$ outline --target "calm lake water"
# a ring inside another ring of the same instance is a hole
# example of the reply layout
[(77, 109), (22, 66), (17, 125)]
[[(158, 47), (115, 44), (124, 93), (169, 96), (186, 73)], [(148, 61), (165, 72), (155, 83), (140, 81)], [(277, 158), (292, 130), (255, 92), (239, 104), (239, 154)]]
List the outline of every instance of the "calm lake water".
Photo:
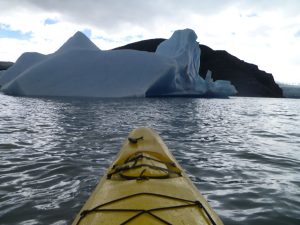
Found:
[(300, 100), (293, 99), (242, 98), (220, 99), (169, 98), (155, 99), (95, 99), (61, 98), (54, 99), (13, 97), (0, 94), (0, 224), (44, 225), (49, 224), (61, 225), (70, 224), (119, 150), (124, 140), (132, 129), (141, 126), (152, 127), (160, 134), (176, 158), (186, 170), (200, 190), (220, 216), (226, 225), (236, 224), (251, 225), (300, 225)]

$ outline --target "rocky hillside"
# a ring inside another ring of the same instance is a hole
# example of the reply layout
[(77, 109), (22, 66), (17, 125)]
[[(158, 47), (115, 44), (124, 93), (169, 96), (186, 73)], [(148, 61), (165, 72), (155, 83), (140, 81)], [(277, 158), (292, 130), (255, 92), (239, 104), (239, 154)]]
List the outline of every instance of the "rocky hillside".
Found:
[[(281, 89), (275, 82), (272, 74), (266, 72), (258, 69), (258, 65), (251, 64), (243, 61), (225, 51), (221, 50), (214, 50), (204, 45), (200, 45), (201, 51), (201, 69), (198, 73), (204, 78), (208, 69), (212, 71), (212, 76), (214, 80), (229, 80), (235, 86), (238, 91), (238, 96), (261, 97), (284, 97)], [(132, 49), (144, 51), (154, 52), (158, 45), (165, 39), (150, 39), (132, 43), (115, 49)]]
[(0, 72), (2, 70), (6, 70), (7, 69), (14, 64), (12, 62), (0, 61)]

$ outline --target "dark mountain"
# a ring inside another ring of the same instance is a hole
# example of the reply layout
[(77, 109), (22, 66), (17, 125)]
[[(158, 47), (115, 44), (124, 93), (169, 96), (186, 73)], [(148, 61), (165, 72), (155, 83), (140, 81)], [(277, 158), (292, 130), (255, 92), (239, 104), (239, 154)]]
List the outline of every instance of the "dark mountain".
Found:
[[(258, 65), (251, 64), (243, 61), (223, 50), (214, 50), (204, 45), (199, 45), (201, 52), (201, 63), (200, 61), (201, 68), (199, 73), (204, 79), (206, 74), (207, 70), (212, 70), (212, 76), (214, 80), (229, 80), (235, 86), (238, 91), (238, 96), (261, 97), (284, 97), (281, 89), (275, 82), (272, 74), (266, 72), (258, 69)], [(132, 49), (136, 50), (154, 52), (158, 45), (165, 39), (150, 39), (132, 43), (122, 46), (115, 49)]]
[(116, 48), (114, 49), (131, 49), (143, 51), (154, 52), (156, 51), (157, 47), (161, 42), (165, 40), (160, 38), (158, 39), (152, 39), (144, 40), (128, 44), (127, 45)]
[(6, 70), (7, 69), (15, 63), (12, 62), (0, 61), (0, 72), (2, 70)]

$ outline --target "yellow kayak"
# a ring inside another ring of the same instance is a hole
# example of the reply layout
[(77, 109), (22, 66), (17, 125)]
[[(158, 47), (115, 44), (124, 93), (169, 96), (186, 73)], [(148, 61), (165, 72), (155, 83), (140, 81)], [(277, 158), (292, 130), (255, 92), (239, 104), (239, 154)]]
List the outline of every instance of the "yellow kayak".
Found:
[(130, 133), (128, 138), (123, 145), (116, 159), (109, 168), (105, 175), (101, 180), (75, 219), (72, 225), (159, 225), (163, 224), (182, 225), (222, 225), (223, 223), (194, 185), (170, 152), (160, 137), (152, 130), (148, 128), (137, 128)]

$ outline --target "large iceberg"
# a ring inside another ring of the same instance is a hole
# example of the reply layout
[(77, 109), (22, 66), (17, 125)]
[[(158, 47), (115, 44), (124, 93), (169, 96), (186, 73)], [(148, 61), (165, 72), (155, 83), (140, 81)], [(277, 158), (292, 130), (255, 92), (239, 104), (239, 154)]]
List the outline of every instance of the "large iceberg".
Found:
[(156, 50), (156, 54), (175, 59), (177, 63), (178, 71), (174, 77), (174, 83), (176, 91), (185, 93), (194, 92), (199, 94), (203, 94), (206, 92), (204, 80), (200, 78), (199, 74), (200, 62), (200, 51), (199, 44), (196, 42), (197, 36), (193, 30), (187, 30), (183, 31), (175, 31), (170, 39), (161, 43)]
[(13, 66), (12, 66), (5, 71), (3, 71), (2, 75), (0, 78), (0, 86), (2, 86), (7, 83), (8, 83), (13, 80), (17, 77), (23, 72), (30, 68), (34, 65), (39, 63), (40, 61), (44, 60), (47, 56), (44, 55), (39, 53), (33, 52), (26, 52), (21, 55)]
[(208, 69), (205, 80), (207, 86), (207, 90), (205, 94), (205, 96), (210, 97), (223, 97), (228, 95), (228, 93), (236, 94), (237, 92), (234, 86), (232, 85), (231, 85), (230, 81), (224, 80), (219, 80), (213, 81), (212, 76), (212, 72), (209, 70)]
[(200, 51), (199, 44), (196, 42), (197, 36), (193, 30), (187, 29), (175, 31), (171, 38), (161, 43), (158, 47), (155, 53), (132, 50), (114, 50), (102, 51), (82, 33), (78, 32), (53, 54), (47, 55), (42, 55), (38, 53), (25, 53), (19, 58), (15, 64), (2, 74), (0, 78), (0, 84), (4, 93), (13, 95), (30, 96), (65, 96), (88, 97), (143, 97), (166, 96), (207, 96), (208, 93), (211, 96), (223, 97), (236, 94), (235, 88), (227, 81), (217, 81), (213, 82), (212, 79), (203, 79), (199, 76), (200, 60)]

